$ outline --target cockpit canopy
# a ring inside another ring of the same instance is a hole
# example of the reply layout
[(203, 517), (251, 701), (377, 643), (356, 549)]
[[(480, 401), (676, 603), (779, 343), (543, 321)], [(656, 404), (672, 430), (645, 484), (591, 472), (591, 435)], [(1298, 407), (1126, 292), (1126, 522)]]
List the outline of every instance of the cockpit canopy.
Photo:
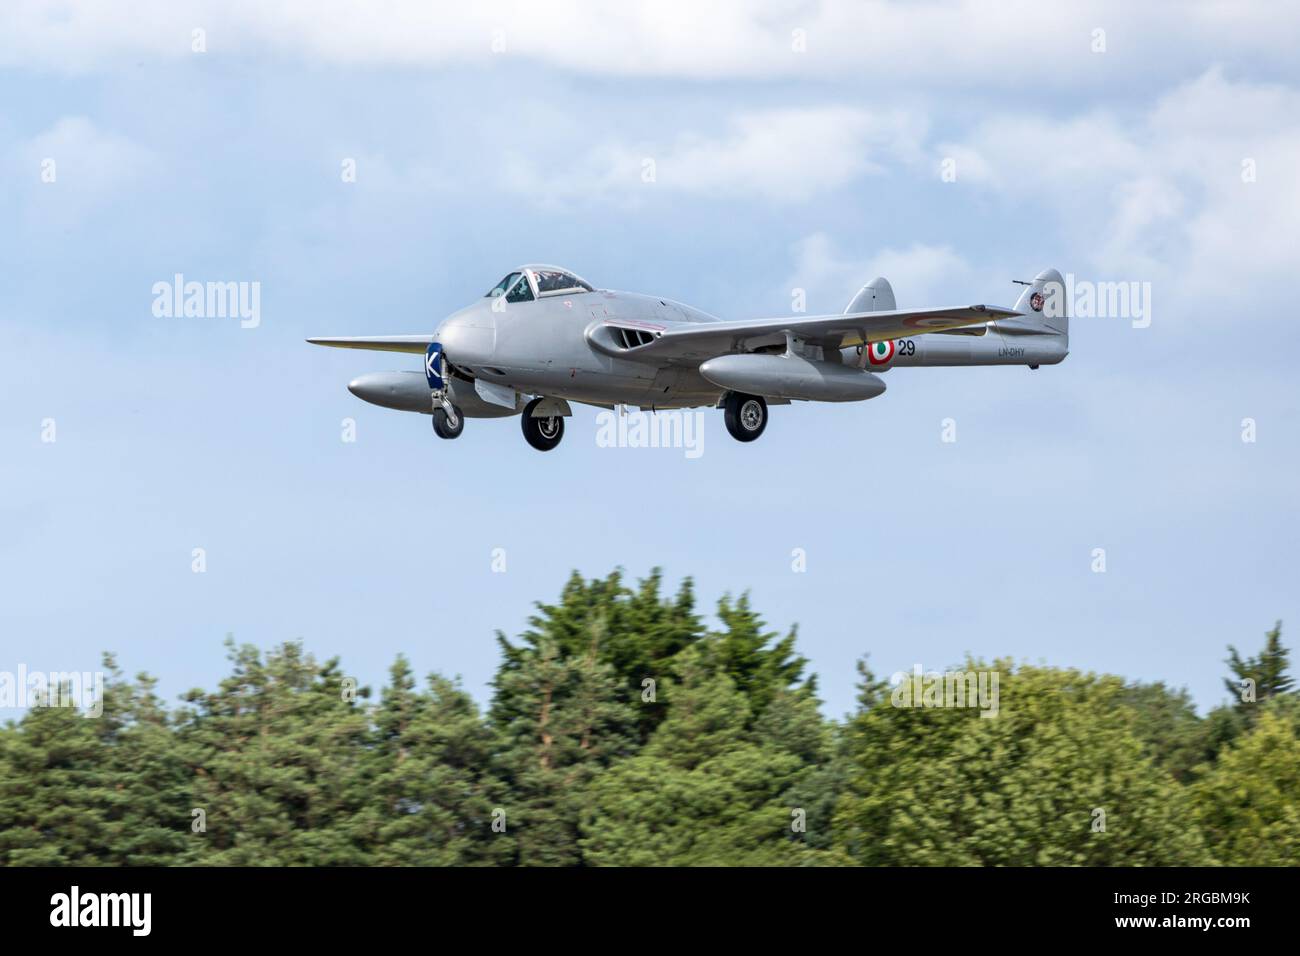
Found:
[(555, 266), (541, 265), (528, 265), (509, 273), (487, 293), (485, 297), (494, 298), (504, 295), (507, 302), (522, 302), (555, 295), (571, 295), (594, 291), (592, 286), (572, 272)]

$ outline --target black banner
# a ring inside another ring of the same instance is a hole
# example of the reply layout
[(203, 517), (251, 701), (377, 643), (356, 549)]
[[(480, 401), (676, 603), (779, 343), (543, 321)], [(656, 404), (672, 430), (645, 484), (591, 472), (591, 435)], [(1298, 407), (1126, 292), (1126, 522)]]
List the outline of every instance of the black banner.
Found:
[(887, 929), (915, 932), (918, 942), (937, 932), (944, 946), (987, 943), (990, 930), (1005, 939), (1022, 928), (1044, 938), (1065, 940), (1102, 935), (1152, 941), (1203, 938), (1226, 944), (1279, 932), (1289, 921), (1282, 910), (1294, 896), (1294, 873), (1279, 869), (690, 869), (529, 870), (521, 869), (68, 869), (0, 870), (8, 931), (57, 939), (75, 932), (79, 938), (218, 943), (280, 939), (336, 945), (351, 942), (374, 943), (375, 935), (418, 928), (481, 934), (484, 942), (520, 932), (540, 946), (539, 934), (554, 933), (556, 944), (572, 932), (597, 926), (630, 939), (682, 940), (682, 934), (763, 939), (775, 932), (847, 933), (866, 942)]

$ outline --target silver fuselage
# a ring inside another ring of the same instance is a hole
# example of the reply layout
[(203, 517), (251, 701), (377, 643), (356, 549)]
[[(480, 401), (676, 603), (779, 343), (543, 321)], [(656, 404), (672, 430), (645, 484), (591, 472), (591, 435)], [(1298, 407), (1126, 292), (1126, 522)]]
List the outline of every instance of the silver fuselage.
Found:
[[(603, 406), (625, 404), (648, 408), (713, 406), (724, 391), (701, 376), (695, 361), (654, 364), (622, 358), (602, 348), (598, 331), (610, 322), (657, 331), (687, 324), (720, 322), (717, 317), (672, 300), (634, 293), (599, 290), (513, 303), (486, 297), (449, 316), (435, 331), (458, 373), (519, 391)], [(856, 347), (816, 356), (823, 360), (881, 372), (893, 367), (1058, 364), (1066, 355), (1063, 341), (1049, 336), (1005, 333), (991, 322), (981, 334), (927, 334), (896, 340), (891, 358), (874, 364)], [(476, 409), (466, 409), (472, 418)]]

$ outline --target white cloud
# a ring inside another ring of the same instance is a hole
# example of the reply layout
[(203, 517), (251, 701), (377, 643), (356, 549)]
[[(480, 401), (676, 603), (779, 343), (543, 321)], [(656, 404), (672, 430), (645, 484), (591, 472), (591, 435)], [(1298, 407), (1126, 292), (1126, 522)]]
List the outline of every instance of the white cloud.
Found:
[(806, 290), (810, 311), (829, 312), (842, 308), (866, 282), (883, 275), (891, 284), (899, 307), (923, 307), (961, 301), (972, 279), (972, 270), (968, 262), (947, 245), (933, 245), (916, 242), (901, 248), (885, 248), (865, 257), (846, 256), (826, 234), (818, 232), (805, 237), (793, 245), (794, 267), (783, 288), (776, 290), (775, 298), (789, 298), (793, 289)]
[[(233, 4), (219, 0), (134, 0), (128, 17), (115, 5), (94, 0), (8, 0), (0, 9), (0, 63), (79, 72), (112, 67), (142, 57), (190, 57), (190, 31), (197, 26), (208, 30), (209, 55), (260, 56), (341, 65), (429, 68), (515, 56), (580, 74), (701, 78), (863, 78), (888, 85), (965, 87), (976, 76), (982, 84), (1016, 89), (1031, 81), (1039, 86), (1062, 87), (1085, 81), (1122, 84), (1139, 75), (1176, 76), (1231, 49), (1248, 62), (1285, 67), (1300, 41), (1300, 9), (1259, 0), (1238, 0), (1230, 6), (1211, 1), (1168, 0), (1144, 4), (1112, 0), (1077, 5), (961, 0), (920, 4), (895, 0), (774, 0), (761, 4), (737, 0), (627, 0), (613, 5), (586, 0), (480, 0), (471, 4), (417, 0), (286, 0)], [(1092, 31), (1106, 29), (1107, 53), (1092, 53)], [(793, 31), (804, 31), (806, 52), (796, 51)], [(504, 39), (504, 51), (493, 53), (494, 36)]]
[(505, 185), (543, 202), (591, 198), (612, 198), (635, 202), (648, 196), (647, 189), (729, 198), (755, 197), (775, 202), (795, 202), (839, 188), (858, 177), (882, 171), (879, 159), (917, 160), (925, 124), (919, 117), (899, 112), (876, 113), (845, 107), (821, 107), (806, 109), (780, 109), (736, 114), (721, 135), (708, 136), (693, 132), (682, 134), (670, 145), (646, 144), (639, 148), (623, 144), (607, 144), (594, 148), (576, 163), (567, 160), (545, 173), (517, 154), (508, 159)]
[[(1288, 87), (1230, 81), (1216, 67), (1160, 98), (1152, 108), (1126, 121), (1111, 112), (1095, 112), (1066, 120), (1007, 114), (981, 123), (964, 142), (943, 144), (939, 152), (958, 157), (958, 180), (1020, 200), (1043, 203), (1057, 215), (1061, 232), (1081, 256), (1079, 266), (1134, 279), (1167, 279), (1184, 287), (1222, 285), (1228, 275), (1243, 279), (1295, 273), (1300, 267), (1300, 244), (1280, 242), (1300, 217), (1300, 187), (1294, 174), (1300, 159), (1300, 91)], [(1258, 180), (1243, 181), (1244, 161), (1253, 162)]]
[(27, 184), (30, 188), (23, 191), (33, 201), (26, 206), (28, 225), (48, 230), (59, 229), (75, 221), (92, 209), (109, 202), (133, 184), (156, 172), (157, 159), (151, 151), (116, 133), (102, 129), (86, 117), (70, 116), (58, 120), (49, 128), (0, 155), (0, 165), (14, 182)]

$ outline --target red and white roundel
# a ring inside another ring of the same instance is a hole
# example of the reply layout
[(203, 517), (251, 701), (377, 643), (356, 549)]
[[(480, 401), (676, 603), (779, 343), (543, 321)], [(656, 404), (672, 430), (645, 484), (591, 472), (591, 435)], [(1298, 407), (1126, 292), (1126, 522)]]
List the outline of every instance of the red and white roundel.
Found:
[(896, 350), (896, 343), (892, 340), (873, 342), (868, 347), (868, 355), (870, 364), (875, 366), (886, 365), (894, 358)]

